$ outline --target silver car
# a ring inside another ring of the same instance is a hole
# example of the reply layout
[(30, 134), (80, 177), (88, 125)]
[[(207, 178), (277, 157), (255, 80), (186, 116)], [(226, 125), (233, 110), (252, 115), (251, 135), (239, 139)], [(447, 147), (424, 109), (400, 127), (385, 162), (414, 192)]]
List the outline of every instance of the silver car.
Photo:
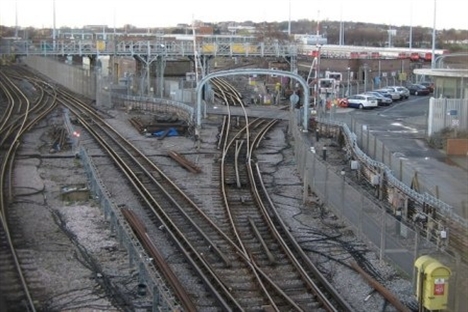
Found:
[(390, 88), (381, 88), (383, 89), (374, 90), (378, 92), (385, 91), (389, 93), (390, 93), (391, 96), (393, 101), (397, 101), (402, 99), (402, 98), (399, 92), (397, 92)]
[(410, 95), (410, 91), (406, 88), (401, 86), (388, 86), (390, 87), (386, 87), (386, 88), (394, 91), (395, 92), (399, 93), (401, 97), (401, 99), (408, 99)]
[(378, 107), (378, 103), (377, 98), (371, 95), (367, 94), (355, 94), (357, 95), (352, 95), (348, 97), (347, 98), (347, 105), (348, 107), (352, 107), (360, 109), (369, 108), (373, 108)]

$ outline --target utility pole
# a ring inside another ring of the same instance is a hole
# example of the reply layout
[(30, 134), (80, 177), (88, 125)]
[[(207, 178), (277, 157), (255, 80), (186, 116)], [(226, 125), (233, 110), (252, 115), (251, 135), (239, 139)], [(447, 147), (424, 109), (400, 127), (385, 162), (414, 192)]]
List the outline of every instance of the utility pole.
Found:
[(55, 52), (56, 46), (56, 14), (55, 0), (53, 2), (53, 35), (52, 33), (53, 41), (53, 49)]
[(433, 23), (432, 42), (432, 47), (431, 64), (431, 69), (434, 69), (435, 67), (435, 49), (436, 31), (436, 0), (434, 0), (434, 8), (433, 19)]
[(193, 15), (192, 17), (192, 27), (193, 43), (194, 55), (195, 75), (195, 79), (197, 86), (199, 81), (198, 68), (198, 56), (196, 44), (196, 40), (195, 23), (195, 19)]
[(18, 37), (18, 11), (17, 0), (15, 3), (15, 39), (19, 38)]
[(409, 39), (409, 47), (411, 53), (412, 47), (412, 38), (413, 34), (412, 23), (413, 7), (413, 0), (410, 5), (410, 22)]
[(344, 26), (342, 14), (342, 4), (341, 2), (341, 7), (340, 14), (341, 18), (340, 19), (339, 36), (339, 45), (344, 45)]

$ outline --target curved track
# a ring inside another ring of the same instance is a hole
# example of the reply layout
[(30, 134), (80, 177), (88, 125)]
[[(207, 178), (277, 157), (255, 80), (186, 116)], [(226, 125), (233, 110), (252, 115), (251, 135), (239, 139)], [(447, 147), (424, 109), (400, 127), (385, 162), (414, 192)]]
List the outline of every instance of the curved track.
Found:
[[(352, 310), (346, 302), (331, 286), (304, 254), (279, 218), (262, 182), (260, 171), (255, 163), (254, 154), (263, 137), (278, 121), (257, 119), (250, 121), (246, 116), (233, 118), (229, 116), (225, 118), (220, 142), (217, 146), (222, 147), (221, 174), (221, 187), (227, 214), (239, 245), (245, 254), (254, 265), (254, 273), (258, 283), (263, 291), (263, 295), (267, 300), (266, 306), (275, 311), (285, 311), (289, 310), (304, 311), (320, 310), (329, 311)], [(229, 93), (229, 86), (224, 82), (217, 89)], [(235, 104), (243, 106), (242, 100), (237, 98)], [(235, 91), (230, 98), (235, 98)]]
[[(160, 169), (130, 142), (113, 129), (98, 112), (67, 91), (58, 89), (59, 103), (68, 108), (84, 131), (82, 140), (93, 138), (124, 175), (128, 184), (139, 196), (143, 210), (133, 207), (122, 208), (121, 212), (148, 253), (154, 258), (176, 297), (181, 308), (187, 311), (198, 311), (197, 301), (177, 278), (177, 275), (159, 254), (152, 241), (151, 233), (156, 229), (161, 229), (179, 250), (191, 267), (192, 271), (205, 286), (205, 300), (212, 301), (212, 306), (222, 310), (256, 311), (260, 310), (283, 311), (347, 311), (351, 309), (320, 275), (291, 237), (278, 216), (264, 188), (259, 170), (255, 163), (254, 152), (263, 137), (277, 122), (258, 119), (250, 121), (246, 115), (242, 118), (229, 116), (225, 118), (218, 147), (223, 151), (220, 191), (223, 195), (224, 203), (215, 222)], [(228, 104), (243, 105), (240, 96), (227, 83), (221, 83), (218, 94)], [(32, 121), (23, 125), (18, 132), (24, 131), (33, 125)], [(15, 126), (4, 126), (5, 131), (10, 131)]]
[(18, 212), (8, 208), (14, 197), (12, 187), (12, 177), (13, 165), (16, 153), (21, 143), (20, 139), (24, 133), (28, 131), (55, 108), (57, 104), (54, 96), (49, 96), (45, 91), (50, 87), (31, 78), (30, 82), (40, 91), (40, 96), (31, 102), (28, 96), (17, 87), (18, 80), (24, 79), (14, 70), (6, 66), (0, 75), (0, 87), (8, 105), (4, 109), (4, 114), (0, 122), (0, 151), (1, 155), (0, 180), (0, 243), (3, 251), (0, 260), (0, 270), (1, 274), (0, 283), (0, 304), (5, 305), (9, 311), (36, 311), (35, 301), (31, 293), (28, 278), (27, 263), (31, 262), (34, 255), (25, 251), (18, 250), (16, 246), (22, 238), (12, 230), (16, 225)]

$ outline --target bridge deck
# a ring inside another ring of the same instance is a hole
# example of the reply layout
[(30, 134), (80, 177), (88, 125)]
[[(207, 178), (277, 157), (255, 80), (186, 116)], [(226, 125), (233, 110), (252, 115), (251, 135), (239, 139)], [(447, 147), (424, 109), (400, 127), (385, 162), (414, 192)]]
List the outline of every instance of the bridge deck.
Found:
[(93, 40), (43, 40), (39, 41), (21, 40), (14, 41), (2, 41), (0, 45), (0, 54), (56, 56), (74, 55), (83, 56), (89, 55), (140, 56), (152, 58), (161, 57), (182, 57), (198, 55), (213, 56), (224, 56), (233, 57), (237, 56), (252, 57), (287, 57), (296, 56), (298, 52), (298, 47), (295, 43), (288, 44), (272, 43), (234, 42), (218, 41), (212, 42), (174, 41), (159, 41), (161, 40), (149, 41), (145, 40), (139, 41), (115, 41)]

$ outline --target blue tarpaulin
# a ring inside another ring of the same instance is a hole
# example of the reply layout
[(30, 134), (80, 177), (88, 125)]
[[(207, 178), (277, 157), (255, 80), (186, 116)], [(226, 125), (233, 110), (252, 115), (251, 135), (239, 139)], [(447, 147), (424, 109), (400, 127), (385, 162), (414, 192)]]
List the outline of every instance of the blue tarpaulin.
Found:
[(174, 128), (169, 128), (169, 129), (162, 131), (160, 131), (152, 133), (152, 135), (157, 137), (166, 136), (170, 137), (171, 136), (177, 136), (179, 135), (176, 129)]

